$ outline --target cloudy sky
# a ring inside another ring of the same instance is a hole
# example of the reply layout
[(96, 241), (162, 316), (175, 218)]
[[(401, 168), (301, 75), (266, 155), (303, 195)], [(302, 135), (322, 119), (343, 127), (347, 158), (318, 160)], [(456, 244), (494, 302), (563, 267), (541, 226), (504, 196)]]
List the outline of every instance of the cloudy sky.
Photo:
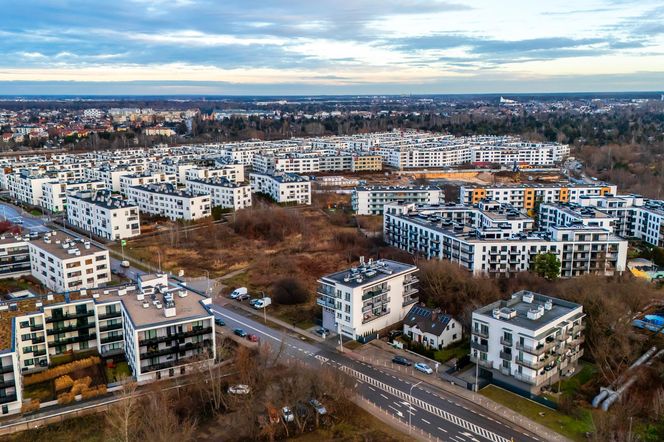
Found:
[(664, 3), (660, 0), (572, 0), (543, 1), (479, 0), (128, 0), (100, 1), (76, 0), (16, 0), (4, 8), (0, 33), (0, 94), (312, 94), (449, 93), (599, 91), (639, 91), (664, 89)]

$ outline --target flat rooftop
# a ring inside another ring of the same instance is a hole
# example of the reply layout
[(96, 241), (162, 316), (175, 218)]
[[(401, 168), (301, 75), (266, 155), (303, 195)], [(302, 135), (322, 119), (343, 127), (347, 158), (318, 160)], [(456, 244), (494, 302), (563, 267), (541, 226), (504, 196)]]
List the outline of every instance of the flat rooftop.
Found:
[(128, 201), (117, 195), (114, 195), (108, 188), (103, 190), (99, 190), (93, 193), (88, 192), (74, 193), (68, 196), (108, 209), (129, 208), (138, 208), (137, 204)]
[(417, 270), (416, 265), (407, 264), (385, 259), (381, 259), (376, 261), (371, 260), (363, 264), (362, 262), (356, 267), (326, 275), (321, 278), (321, 282), (336, 283), (353, 288), (373, 285), (382, 281), (387, 280), (399, 274)]
[(188, 190), (178, 189), (171, 183), (158, 183), (156, 184), (151, 184), (139, 186), (131, 186), (131, 188), (151, 193), (165, 195), (169, 195), (187, 198), (205, 197), (209, 197), (209, 194), (201, 194), (192, 192)]
[(86, 240), (74, 238), (60, 231), (54, 231), (46, 234), (40, 237), (30, 240), (30, 244), (51, 254), (62, 260), (92, 255), (106, 251), (106, 249), (100, 247)]
[(382, 186), (376, 185), (374, 186), (358, 186), (353, 190), (360, 191), (372, 191), (395, 192), (402, 192), (406, 191), (415, 192), (419, 191), (423, 192), (426, 191), (430, 191), (441, 190), (440, 187), (436, 186), (422, 185), (424, 186)]
[[(500, 300), (480, 308), (473, 312), (473, 316), (479, 316), (479, 320), (483, 317), (487, 319), (498, 320), (507, 324), (524, 328), (531, 331), (535, 331), (544, 327), (557, 325), (561, 318), (577, 310), (579, 314), (570, 319), (575, 319), (582, 316), (582, 305), (560, 299), (532, 292), (526, 290), (522, 290), (513, 294), (509, 300)], [(511, 318), (495, 318), (493, 313), (495, 308), (504, 313), (512, 312), (516, 315)], [(529, 311), (536, 309), (540, 306), (544, 308), (541, 316), (536, 319), (530, 319), (528, 316)], [(545, 308), (547, 301), (551, 301), (550, 309)], [(528, 299), (532, 299), (529, 303)]]

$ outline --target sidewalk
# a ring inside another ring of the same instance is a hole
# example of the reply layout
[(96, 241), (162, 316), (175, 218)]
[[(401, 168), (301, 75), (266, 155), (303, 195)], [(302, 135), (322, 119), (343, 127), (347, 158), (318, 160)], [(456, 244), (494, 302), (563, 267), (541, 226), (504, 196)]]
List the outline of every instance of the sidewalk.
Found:
[[(359, 351), (345, 353), (349, 356), (396, 373), (402, 373), (424, 383), (479, 406), (515, 425), (541, 437), (548, 441), (561, 442), (569, 442), (570, 440), (548, 428), (533, 421), (496, 402), (491, 400), (480, 394), (450, 383), (441, 379), (437, 376), (423, 374), (409, 367), (404, 367), (390, 363), (393, 355), (403, 355), (403, 351), (394, 349), (382, 341), (378, 342), (372, 341)], [(421, 357), (425, 362), (428, 358)]]

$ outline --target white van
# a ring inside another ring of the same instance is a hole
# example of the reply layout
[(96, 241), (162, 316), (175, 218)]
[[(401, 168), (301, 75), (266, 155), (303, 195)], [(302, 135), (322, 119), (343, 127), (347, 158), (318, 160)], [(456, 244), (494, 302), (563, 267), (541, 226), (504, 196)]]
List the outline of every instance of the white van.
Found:
[(264, 297), (255, 302), (253, 306), (256, 309), (262, 309), (270, 305), (271, 303), (271, 298), (269, 297)]
[(236, 288), (230, 295), (230, 299), (235, 299), (242, 298), (248, 295), (248, 291), (246, 287), (239, 287), (241, 288)]

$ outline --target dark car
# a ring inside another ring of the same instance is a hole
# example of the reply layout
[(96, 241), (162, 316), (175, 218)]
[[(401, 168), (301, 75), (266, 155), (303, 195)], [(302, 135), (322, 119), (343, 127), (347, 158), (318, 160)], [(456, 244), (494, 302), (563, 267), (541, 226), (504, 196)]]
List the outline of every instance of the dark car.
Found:
[(410, 366), (412, 365), (412, 362), (406, 358), (401, 356), (395, 356), (392, 360), (392, 362), (399, 365)]
[(215, 318), (215, 324), (219, 325), (220, 326), (225, 326), (225, 323), (223, 319), (219, 318)]
[(326, 328), (322, 327), (316, 329), (315, 333), (322, 336), (323, 335), (328, 335), (330, 334), (330, 330)]
[(247, 334), (247, 339), (252, 342), (259, 342), (259, 337), (257, 335), (253, 334), (249, 334), (248, 336)]
[(247, 332), (240, 328), (237, 328), (233, 330), (234, 334), (240, 337), (244, 337), (243, 338), (247, 336)]

